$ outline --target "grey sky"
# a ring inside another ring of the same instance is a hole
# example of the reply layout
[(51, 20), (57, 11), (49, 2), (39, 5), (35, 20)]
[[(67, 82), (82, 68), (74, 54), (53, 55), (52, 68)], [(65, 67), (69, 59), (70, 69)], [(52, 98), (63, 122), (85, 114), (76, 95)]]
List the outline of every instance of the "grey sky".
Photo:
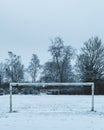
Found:
[(7, 53), (8, 51), (12, 51), (18, 55), (21, 55), (22, 57), (23, 62), (27, 65), (30, 59), (32, 54), (35, 53), (40, 57), (41, 63), (43, 63), (49, 59), (49, 56), (47, 51), (50, 44), (50, 39), (51, 39), (57, 36), (61, 36), (65, 42), (65, 45), (70, 45), (74, 47), (79, 49), (82, 45), (84, 41), (88, 40), (91, 36), (99, 36), (102, 40), (104, 43), (104, 0), (0, 0), (0, 59), (2, 60), (8, 57)]

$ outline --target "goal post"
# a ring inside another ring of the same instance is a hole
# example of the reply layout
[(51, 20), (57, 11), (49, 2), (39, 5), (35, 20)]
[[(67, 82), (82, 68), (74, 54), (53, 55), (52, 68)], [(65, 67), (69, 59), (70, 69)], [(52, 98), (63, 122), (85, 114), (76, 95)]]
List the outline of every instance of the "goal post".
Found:
[(42, 87), (49, 86), (59, 86), (57, 87), (64, 86), (90, 86), (91, 88), (91, 93), (92, 97), (91, 104), (91, 111), (94, 111), (94, 83), (92, 82), (80, 82), (76, 83), (77, 82), (73, 83), (10, 83), (9, 90), (10, 88), (10, 113), (13, 112), (12, 108), (13, 110), (12, 105), (12, 87), (14, 86), (18, 86), (16, 85), (21, 86), (33, 86), (37, 87), (42, 86)]

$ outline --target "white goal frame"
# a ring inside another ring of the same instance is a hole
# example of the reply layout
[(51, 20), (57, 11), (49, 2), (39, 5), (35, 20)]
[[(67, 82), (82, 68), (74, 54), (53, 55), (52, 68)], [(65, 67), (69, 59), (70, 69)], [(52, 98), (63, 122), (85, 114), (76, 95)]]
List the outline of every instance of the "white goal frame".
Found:
[(76, 83), (77, 82), (73, 83), (10, 83), (9, 87), (10, 93), (10, 113), (12, 113), (13, 112), (12, 107), (12, 87), (14, 86), (18, 86), (16, 85), (21, 86), (37, 86), (35, 87), (43, 86), (41, 87), (50, 86), (59, 86), (57, 87), (64, 86), (90, 86), (91, 88), (91, 93), (92, 97), (91, 102), (91, 111), (94, 111), (94, 83), (92, 82), (80, 82)]

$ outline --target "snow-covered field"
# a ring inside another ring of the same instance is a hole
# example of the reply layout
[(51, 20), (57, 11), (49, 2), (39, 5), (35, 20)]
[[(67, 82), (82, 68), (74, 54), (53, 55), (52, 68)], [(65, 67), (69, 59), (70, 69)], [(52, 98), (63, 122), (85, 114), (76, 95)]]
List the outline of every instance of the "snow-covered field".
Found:
[(95, 112), (90, 112), (91, 106), (91, 96), (72, 96), (66, 95), (68, 96), (63, 96), (57, 95), (59, 96), (40, 95), (36, 96), (37, 95), (14, 95), (13, 98), (13, 110), (16, 112), (10, 113), (9, 112), (9, 95), (5, 95), (7, 96), (0, 96), (0, 130), (104, 130), (104, 96), (95, 96)]

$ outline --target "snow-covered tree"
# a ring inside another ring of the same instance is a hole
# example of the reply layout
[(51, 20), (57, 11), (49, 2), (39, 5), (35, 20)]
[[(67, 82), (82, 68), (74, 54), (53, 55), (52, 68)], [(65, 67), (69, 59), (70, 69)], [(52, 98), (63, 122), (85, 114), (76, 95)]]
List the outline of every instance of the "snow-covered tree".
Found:
[(41, 77), (40, 81), (41, 80), (43, 82), (58, 82), (59, 80), (58, 72), (57, 71), (57, 67), (55, 62), (52, 62), (48, 61), (48, 63), (47, 61), (43, 67), (43, 71)]
[(21, 57), (16, 55), (12, 52), (8, 52), (9, 58), (10, 59), (6, 59), (6, 65), (5, 63), (6, 69), (6, 76), (8, 81), (15, 82), (22, 82), (24, 79), (24, 66), (21, 62)]
[(74, 52), (72, 48), (69, 46), (64, 46), (63, 40), (59, 37), (57, 37), (53, 40), (51, 40), (52, 45), (49, 48), (49, 52), (50, 52), (52, 57), (51, 62), (47, 62), (44, 67), (44, 72), (43, 70), (44, 77), (43, 75), (44, 79), (48, 79), (46, 80), (44, 81), (50, 81), (50, 79), (52, 83), (53, 81), (60, 82), (67, 82), (71, 80), (72, 80), (72, 74), (71, 59), (73, 55), (73, 51)]
[(5, 80), (5, 64), (4, 63), (0, 63), (0, 84), (4, 82)]
[(37, 73), (41, 66), (40, 67), (40, 62), (37, 55), (35, 54), (33, 54), (31, 59), (30, 64), (28, 67), (28, 71), (32, 79), (32, 82), (36, 82)]
[(77, 67), (81, 78), (83, 81), (96, 81), (97, 79), (101, 79), (104, 75), (104, 44), (102, 44), (101, 40), (97, 37), (92, 37), (94, 38), (90, 38), (87, 42), (85, 42), (83, 47), (81, 49), (81, 53), (78, 57), (77, 63)]

